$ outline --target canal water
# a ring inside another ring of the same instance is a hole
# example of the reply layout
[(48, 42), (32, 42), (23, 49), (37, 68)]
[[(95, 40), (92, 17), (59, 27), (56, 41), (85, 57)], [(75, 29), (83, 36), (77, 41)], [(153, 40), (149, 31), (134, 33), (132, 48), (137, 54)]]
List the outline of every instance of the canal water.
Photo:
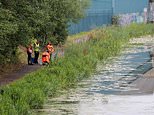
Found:
[[(154, 38), (139, 38), (137, 39), (133, 39), (129, 44), (134, 44), (139, 43), (141, 45), (134, 45), (125, 49), (119, 56), (112, 58), (112, 61), (107, 62), (105, 66), (100, 62), (97, 67), (97, 72), (88, 79), (86, 79), (79, 83), (77, 89), (71, 89), (61, 96), (57, 98), (48, 99), (47, 103), (44, 105), (44, 109), (38, 110), (38, 115), (154, 115), (154, 94), (138, 94), (139, 90), (133, 84), (134, 81), (141, 77), (147, 71), (152, 68), (152, 64), (150, 54), (151, 49), (154, 42)], [(134, 91), (136, 93), (130, 93)]]

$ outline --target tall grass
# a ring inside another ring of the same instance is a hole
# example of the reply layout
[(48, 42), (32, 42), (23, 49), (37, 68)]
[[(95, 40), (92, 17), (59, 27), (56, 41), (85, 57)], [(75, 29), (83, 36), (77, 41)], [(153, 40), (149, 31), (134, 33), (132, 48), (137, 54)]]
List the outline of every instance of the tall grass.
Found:
[(79, 81), (85, 78), (90, 76), (95, 70), (96, 64), (97, 66), (98, 61), (106, 61), (110, 57), (117, 55), (128, 42), (130, 38), (135, 37), (154, 34), (154, 26), (150, 24), (144, 24), (138, 25), (134, 24), (126, 27), (108, 27), (97, 30), (90, 33), (93, 38), (86, 42), (77, 44), (70, 44), (65, 50), (65, 56), (58, 59), (55, 63), (51, 63), (50, 65), (30, 74), (28, 74), (23, 78), (13, 83), (6, 86), (1, 87), (0, 102), (0, 111), (1, 115), (27, 115), (32, 114), (31, 110), (39, 108), (43, 108), (42, 107), (47, 97), (53, 97), (59, 95), (61, 91), (70, 88), (74, 87)]

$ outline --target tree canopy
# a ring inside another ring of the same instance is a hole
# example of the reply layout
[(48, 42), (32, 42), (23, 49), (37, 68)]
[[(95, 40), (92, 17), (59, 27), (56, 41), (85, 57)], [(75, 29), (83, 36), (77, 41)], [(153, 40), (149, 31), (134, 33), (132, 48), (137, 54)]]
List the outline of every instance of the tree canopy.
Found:
[(65, 41), (68, 34), (68, 30), (69, 23), (76, 22), (81, 18), (84, 16), (85, 9), (87, 8), (88, 4), (88, 0), (0, 0), (0, 64), (6, 63), (9, 62), (13, 62), (15, 57), (17, 47), (19, 44), (24, 45), (28, 44), (31, 40), (33, 37), (38, 39), (45, 43), (49, 40), (56, 44), (59, 42), (63, 42)]

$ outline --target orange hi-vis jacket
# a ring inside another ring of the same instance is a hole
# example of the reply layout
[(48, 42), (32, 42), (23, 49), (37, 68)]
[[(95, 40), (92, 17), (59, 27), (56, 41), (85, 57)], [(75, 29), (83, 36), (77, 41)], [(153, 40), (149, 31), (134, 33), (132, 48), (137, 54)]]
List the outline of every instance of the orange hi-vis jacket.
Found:
[(42, 63), (46, 63), (45, 62), (49, 63), (50, 61), (50, 54), (47, 52), (43, 52), (42, 55)]
[(49, 53), (53, 53), (54, 51), (54, 47), (52, 45), (48, 44), (47, 47), (47, 51), (48, 49)]

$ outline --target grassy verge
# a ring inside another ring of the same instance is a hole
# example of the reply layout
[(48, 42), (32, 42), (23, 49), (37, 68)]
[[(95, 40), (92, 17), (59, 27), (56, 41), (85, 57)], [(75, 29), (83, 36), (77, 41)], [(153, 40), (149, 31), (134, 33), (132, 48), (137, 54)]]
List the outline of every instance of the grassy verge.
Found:
[(41, 69), (33, 73), (27, 75), (23, 78), (9, 85), (1, 87), (0, 93), (1, 91), (0, 98), (0, 109), (1, 115), (25, 115), (32, 114), (30, 110), (38, 108), (42, 108), (42, 104), (43, 105), (46, 98), (50, 96), (50, 97), (57, 96), (61, 90), (64, 90), (74, 86), (81, 80), (89, 76), (95, 71), (95, 68), (98, 61), (106, 61), (109, 57), (117, 55), (121, 50), (128, 42), (130, 38), (135, 37), (154, 34), (154, 26), (149, 24), (147, 25), (143, 24), (139, 25), (134, 24), (126, 27), (109, 27), (97, 30), (91, 32), (93, 38), (86, 42), (78, 44), (70, 44), (65, 50), (65, 56), (59, 59), (54, 63), (51, 64), (47, 67)]

